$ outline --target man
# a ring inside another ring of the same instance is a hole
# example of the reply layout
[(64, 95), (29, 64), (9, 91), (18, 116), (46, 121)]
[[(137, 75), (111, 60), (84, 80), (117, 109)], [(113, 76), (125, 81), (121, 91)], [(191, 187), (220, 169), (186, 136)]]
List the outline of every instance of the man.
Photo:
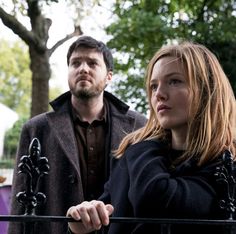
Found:
[[(70, 47), (67, 54), (68, 72), (68, 82), (70, 91), (66, 92), (50, 103), (54, 111), (41, 114), (28, 121), (23, 127), (17, 154), (16, 166), (14, 171), (11, 214), (23, 214), (23, 209), (15, 198), (17, 193), (25, 190), (24, 174), (18, 175), (17, 166), (21, 157), (28, 154), (28, 148), (31, 141), (35, 137), (40, 140), (42, 156), (47, 157), (49, 161), (50, 169), (49, 174), (43, 177), (39, 182), (38, 191), (43, 192), (47, 198), (46, 203), (36, 208), (36, 215), (43, 215), (64, 216), (68, 208), (73, 205), (77, 204), (84, 200), (90, 200), (98, 198), (103, 190), (103, 186), (109, 175), (109, 160), (113, 150), (117, 149), (120, 142), (127, 133), (135, 130), (143, 126), (147, 119), (139, 113), (129, 110), (128, 106), (103, 89), (112, 81), (113, 59), (110, 50), (101, 42), (87, 36), (80, 36)], [(50, 222), (38, 223), (34, 223), (34, 234), (64, 234), (67, 230), (67, 223), (57, 222)], [(15, 234), (22, 233), (23, 228), (23, 224), (19, 223), (10, 223), (9, 234)]]

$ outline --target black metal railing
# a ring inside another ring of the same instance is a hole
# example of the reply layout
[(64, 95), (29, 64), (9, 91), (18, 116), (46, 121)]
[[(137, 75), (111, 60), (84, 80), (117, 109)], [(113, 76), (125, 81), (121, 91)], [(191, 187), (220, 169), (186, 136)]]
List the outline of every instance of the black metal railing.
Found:
[[(160, 234), (171, 234), (171, 229), (172, 225), (203, 225), (220, 226), (224, 226), (224, 234), (235, 234), (236, 228), (236, 220), (229, 219), (219, 220), (196, 219), (178, 219), (144, 218), (140, 218), (118, 217), (110, 217), (110, 223), (126, 223), (131, 224), (135, 223), (150, 224), (156, 224), (160, 225)], [(49, 216), (29, 215), (0, 215), (0, 221), (17, 222), (25, 223), (25, 227), (31, 227), (24, 230), (24, 234), (33, 234), (33, 223), (36, 222), (80, 222), (73, 219), (73, 218), (62, 216)]]
[[(49, 166), (47, 158), (41, 156), (41, 147), (38, 139), (34, 138), (31, 142), (29, 148), (29, 155), (25, 155), (21, 157), (18, 167), (19, 169), (19, 173), (24, 173), (26, 176), (26, 190), (18, 193), (16, 197), (17, 199), (24, 207), (25, 212), (21, 215), (0, 215), (0, 222), (6, 221), (9, 222), (20, 222), (24, 224), (24, 234), (33, 234), (33, 222), (79, 222), (69, 217), (63, 216), (42, 216), (34, 214), (37, 206), (45, 202), (46, 195), (37, 190), (37, 185), (40, 179), (49, 172)], [(178, 219), (144, 218), (116, 217), (110, 217), (110, 223), (129, 223), (158, 224), (161, 228), (161, 234), (171, 234), (171, 229), (172, 225), (187, 224), (201, 225), (224, 226), (225, 231), (224, 234), (231, 234), (236, 233), (236, 220), (234, 220), (235, 208), (235, 198), (236, 176), (236, 170), (232, 155), (229, 151), (225, 151), (222, 158), (223, 164), (217, 168), (215, 175), (217, 183), (221, 186), (220, 195), (220, 199), (219, 204), (220, 208), (224, 210), (228, 218), (221, 220), (191, 219)]]

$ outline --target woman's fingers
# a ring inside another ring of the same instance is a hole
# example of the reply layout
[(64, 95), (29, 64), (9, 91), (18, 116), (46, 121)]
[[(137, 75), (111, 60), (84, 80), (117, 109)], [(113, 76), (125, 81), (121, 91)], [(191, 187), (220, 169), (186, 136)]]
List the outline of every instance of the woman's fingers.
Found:
[(96, 230), (100, 229), (102, 225), (102, 221), (100, 218), (99, 212), (100, 212), (98, 204), (101, 203), (96, 201), (93, 201), (86, 203), (81, 207), (80, 207), (79, 213), (80, 212), (81, 219), (84, 224), (87, 228), (92, 228)]
[[(106, 206), (103, 202), (97, 201), (93, 201), (91, 202), (97, 212), (96, 213), (93, 217), (95, 218), (91, 220), (94, 224), (95, 225), (100, 225), (101, 228), (101, 225), (108, 225), (109, 223), (109, 216), (111, 213), (108, 207), (108, 210)], [(100, 221), (97, 223), (95, 222)], [(91, 217), (92, 219), (92, 216)]]
[(106, 210), (107, 210), (109, 216), (113, 213), (114, 209), (114, 207), (112, 205), (108, 204), (106, 205), (104, 206), (106, 206)]
[(73, 206), (69, 208), (66, 215), (68, 217), (73, 217), (73, 219), (78, 220), (80, 220), (81, 219), (79, 213), (77, 211), (76, 206)]
[(84, 202), (76, 206), (72, 206), (67, 212), (67, 216), (70, 217), (74, 218), (76, 220), (80, 220), (83, 222), (70, 222), (68, 223), (69, 227), (73, 233), (75, 233), (82, 234), (91, 232), (95, 230), (92, 225), (91, 222), (90, 218), (87, 212), (88, 202)]
[[(67, 216), (70, 216), (77, 220), (81, 220), (84, 226), (83, 228), (87, 231), (97, 230), (101, 228), (102, 225), (108, 225), (109, 223), (109, 215), (111, 215), (114, 209), (111, 205), (105, 205), (103, 202), (94, 200), (90, 202), (84, 202), (76, 206), (71, 207), (67, 212)], [(75, 230), (77, 230), (78, 229), (74, 229), (75, 228), (80, 226), (80, 231), (82, 226), (74, 223), (69, 223), (70, 228), (71, 227)]]

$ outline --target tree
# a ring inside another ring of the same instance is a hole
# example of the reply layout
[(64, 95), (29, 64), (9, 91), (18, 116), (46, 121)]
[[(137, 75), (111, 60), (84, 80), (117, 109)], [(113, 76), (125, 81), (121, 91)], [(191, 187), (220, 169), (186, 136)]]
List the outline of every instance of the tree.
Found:
[(174, 41), (177, 42), (186, 39), (205, 44), (205, 45), (216, 53), (236, 93), (236, 68), (234, 64), (236, 60), (236, 56), (235, 52), (236, 46), (236, 1), (228, 0), (204, 0), (194, 1), (184, 0), (180, 1), (174, 0), (170, 1), (162, 0), (134, 0), (130, 1), (116, 0), (114, 7), (114, 12), (116, 16), (116, 20), (111, 25), (106, 28), (107, 33), (112, 35), (112, 39), (108, 42), (109, 47), (114, 49), (114, 52), (119, 51), (120, 57), (116, 57), (115, 66), (117, 73), (122, 75), (123, 79), (117, 83), (116, 93), (128, 102), (134, 96), (138, 97), (138, 101), (135, 105), (136, 109), (146, 112), (146, 99), (145, 92), (143, 92), (144, 84), (145, 69), (149, 60), (153, 55), (155, 51), (163, 45)]
[[(0, 10), (0, 17), (4, 25), (10, 29), (23, 40), (28, 47), (29, 51), (30, 61), (30, 67), (32, 74), (32, 93), (31, 116), (33, 116), (48, 110), (49, 92), (49, 81), (51, 74), (49, 59), (53, 52), (61, 45), (66, 41), (75, 36), (83, 34), (79, 25), (75, 25), (74, 32), (65, 36), (65, 37), (59, 40), (50, 48), (47, 47), (47, 43), (49, 38), (49, 29), (52, 23), (51, 19), (44, 16), (44, 8), (48, 5), (56, 4), (59, 0), (13, 0), (12, 3), (12, 9), (10, 13), (6, 12), (8, 11), (2, 7), (6, 7), (6, 3), (2, 3)], [(22, 22), (18, 19), (23, 17), (28, 19), (30, 23), (30, 29), (28, 29)], [(77, 2), (77, 6), (83, 2), (83, 0), (79, 1), (73, 1)], [(10, 5), (8, 0), (8, 9)]]
[(19, 139), (21, 130), (23, 125), (26, 122), (27, 118), (25, 117), (23, 117), (16, 121), (12, 128), (7, 131), (5, 135), (4, 148), (4, 158), (10, 159), (14, 159), (16, 154), (18, 143), (19, 145)]
[(25, 44), (19, 41), (11, 43), (5, 40), (0, 40), (0, 102), (4, 104), (10, 108), (15, 111), (21, 116), (29, 117), (29, 110), (31, 102), (30, 100), (31, 90), (31, 72), (29, 68), (29, 57), (27, 48)]

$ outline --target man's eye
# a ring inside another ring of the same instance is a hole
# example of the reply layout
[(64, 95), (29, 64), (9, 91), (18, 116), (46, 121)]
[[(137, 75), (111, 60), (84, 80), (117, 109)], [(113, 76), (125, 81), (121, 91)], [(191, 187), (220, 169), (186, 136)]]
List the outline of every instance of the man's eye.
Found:
[(98, 63), (92, 61), (90, 63), (89, 61), (89, 66), (94, 66)]
[(74, 61), (70, 64), (73, 66), (78, 67), (80, 64), (80, 62), (78, 61)]

